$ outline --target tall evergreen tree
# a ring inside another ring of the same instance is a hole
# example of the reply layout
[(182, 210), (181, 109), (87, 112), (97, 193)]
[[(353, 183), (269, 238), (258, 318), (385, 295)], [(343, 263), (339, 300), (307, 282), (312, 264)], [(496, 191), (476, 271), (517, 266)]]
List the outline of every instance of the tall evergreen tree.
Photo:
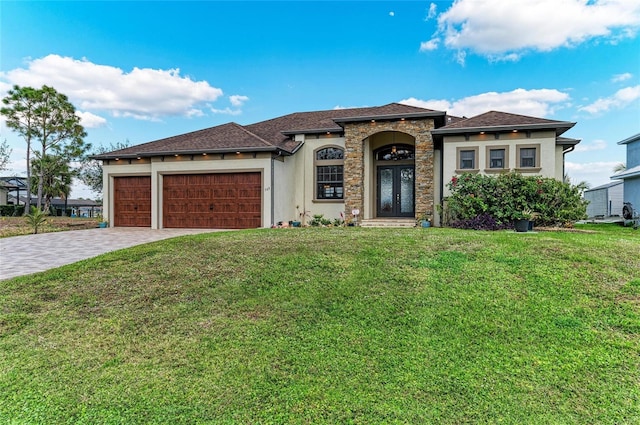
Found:
[[(69, 161), (81, 158), (91, 146), (83, 141), (86, 134), (80, 123), (80, 119), (75, 113), (75, 108), (69, 101), (66, 95), (59, 93), (54, 88), (44, 85), (40, 90), (29, 87), (21, 87), (16, 85), (3, 100), (5, 106), (0, 111), (7, 119), (7, 126), (24, 137), (27, 144), (27, 179), (31, 182), (31, 152), (34, 142), (40, 142), (38, 152), (39, 158), (45, 158), (48, 154), (60, 156)], [(38, 173), (37, 197), (38, 207), (41, 209), (44, 185), (44, 167), (40, 167)], [(30, 211), (28, 203), (24, 211)]]

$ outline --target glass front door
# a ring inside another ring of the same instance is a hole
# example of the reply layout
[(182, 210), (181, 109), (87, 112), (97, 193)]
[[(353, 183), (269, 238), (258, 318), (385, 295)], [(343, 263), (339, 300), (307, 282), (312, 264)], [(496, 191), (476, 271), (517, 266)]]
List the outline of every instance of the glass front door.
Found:
[(400, 165), (388, 166), (379, 166), (377, 170), (377, 217), (414, 217), (415, 213), (414, 200), (414, 165)]

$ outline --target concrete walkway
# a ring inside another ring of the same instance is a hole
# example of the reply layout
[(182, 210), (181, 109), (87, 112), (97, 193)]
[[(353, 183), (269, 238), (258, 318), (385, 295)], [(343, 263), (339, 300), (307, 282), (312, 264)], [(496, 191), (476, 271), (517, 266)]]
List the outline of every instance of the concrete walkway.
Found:
[(169, 238), (185, 235), (211, 232), (216, 230), (208, 229), (168, 229), (154, 230), (146, 228), (98, 228), (94, 229), (67, 231), (20, 236), (5, 238), (0, 238), (0, 280), (34, 273), (50, 269), (100, 255), (107, 252)]

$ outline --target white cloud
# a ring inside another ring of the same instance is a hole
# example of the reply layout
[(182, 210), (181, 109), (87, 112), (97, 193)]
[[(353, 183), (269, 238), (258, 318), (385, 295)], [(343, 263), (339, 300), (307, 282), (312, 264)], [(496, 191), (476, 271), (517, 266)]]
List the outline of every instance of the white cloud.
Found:
[(427, 16), (427, 20), (435, 18), (437, 14), (437, 6), (435, 3), (431, 3), (429, 7)]
[(557, 48), (574, 46), (596, 38), (614, 43), (621, 38), (634, 37), (640, 25), (640, 2), (633, 0), (515, 0), (510, 1), (498, 0), (458, 0), (447, 10), (438, 16), (438, 30), (435, 36), (444, 37), (444, 44), (448, 49), (472, 51), (495, 60), (504, 55), (511, 55), (529, 50), (540, 51), (549, 51)]
[(223, 109), (219, 109), (211, 108), (210, 111), (215, 114), (219, 114), (236, 116), (241, 114), (242, 112), (241, 110), (237, 109), (232, 109), (228, 107), (227, 107)]
[(612, 77), (611, 81), (615, 83), (620, 82), (622, 82), (631, 79), (633, 76), (633, 74), (629, 73), (623, 73), (621, 74), (617, 74)]
[(210, 111), (215, 114), (220, 114), (236, 116), (242, 114), (242, 110), (240, 109), (244, 104), (245, 102), (249, 100), (249, 97), (241, 95), (229, 95), (229, 100), (234, 109), (227, 107), (223, 109), (211, 108), (210, 107)]
[(428, 41), (422, 42), (420, 45), (420, 51), (428, 51), (435, 50), (437, 49), (439, 45), (440, 39), (436, 37)]
[(574, 152), (578, 153), (579, 152), (584, 152), (599, 151), (607, 149), (607, 144), (604, 140), (597, 139), (587, 145), (584, 141), (576, 146)]
[(395, 17), (395, 12), (391, 11), (389, 12), (389, 16), (393, 17), (394, 15)]
[(621, 161), (605, 162), (607, 161), (580, 163), (565, 161), (565, 173), (569, 176), (572, 183), (576, 184), (580, 182), (585, 181), (589, 183), (591, 188), (606, 184), (612, 181), (609, 177), (614, 174), (613, 169)]
[(168, 116), (189, 116), (198, 115), (193, 111), (201, 111), (202, 103), (214, 101), (222, 95), (222, 90), (211, 86), (205, 81), (194, 81), (187, 76), (181, 76), (179, 68), (167, 70), (144, 68), (135, 68), (129, 72), (111, 66), (95, 64), (85, 59), (81, 60), (51, 54), (45, 57), (29, 61), (27, 68), (19, 68), (0, 74), (0, 78), (10, 84), (37, 87), (48, 85), (65, 94), (79, 109), (94, 111), (107, 111), (112, 115), (118, 117), (133, 117), (137, 119), (156, 120)]
[(229, 96), (230, 101), (233, 106), (235, 107), (239, 107), (243, 106), (244, 103), (249, 100), (249, 97), (241, 95), (231, 95), (233, 96)]
[(601, 98), (590, 104), (579, 108), (579, 110), (587, 112), (591, 114), (597, 114), (608, 111), (612, 109), (621, 109), (640, 98), (640, 85), (628, 87), (618, 90), (614, 95), (605, 98)]
[(553, 114), (556, 109), (564, 106), (570, 99), (569, 95), (554, 89), (537, 89), (531, 90), (517, 89), (509, 92), (488, 92), (452, 101), (439, 99), (423, 100), (412, 98), (401, 100), (400, 103), (437, 110), (446, 111), (451, 115), (471, 117), (491, 110), (506, 111), (512, 113), (540, 117), (545, 117)]
[(85, 128), (96, 128), (104, 126), (107, 124), (107, 120), (104, 118), (89, 112), (76, 111), (76, 116), (80, 117), (81, 121), (81, 125)]

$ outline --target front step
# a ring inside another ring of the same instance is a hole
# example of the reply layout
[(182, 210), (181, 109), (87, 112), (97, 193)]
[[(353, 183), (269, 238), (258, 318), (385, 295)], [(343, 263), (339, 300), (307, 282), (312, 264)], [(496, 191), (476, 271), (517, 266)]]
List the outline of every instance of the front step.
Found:
[(375, 219), (371, 219), (363, 220), (358, 224), (362, 227), (381, 228), (411, 228), (416, 226), (415, 219), (396, 219), (398, 218), (386, 219), (379, 218)]

